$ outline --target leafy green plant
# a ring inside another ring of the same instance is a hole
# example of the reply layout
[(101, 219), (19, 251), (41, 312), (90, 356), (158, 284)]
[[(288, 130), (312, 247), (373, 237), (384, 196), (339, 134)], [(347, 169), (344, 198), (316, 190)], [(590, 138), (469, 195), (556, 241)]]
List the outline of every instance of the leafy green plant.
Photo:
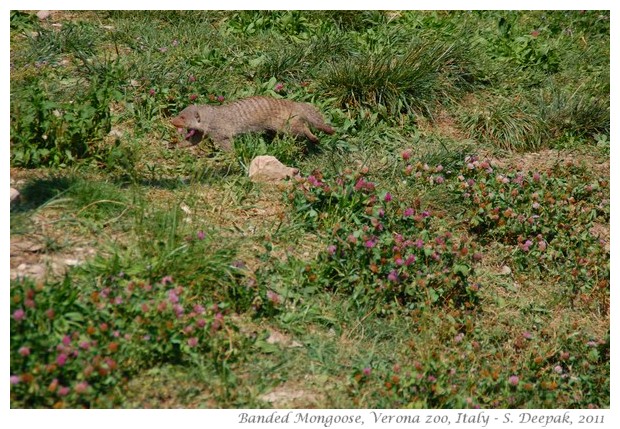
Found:
[[(535, 403), (544, 408), (554, 408), (559, 400), (577, 408), (595, 408), (609, 406), (609, 397), (606, 393), (602, 397), (593, 395), (593, 391), (607, 391), (608, 378), (592, 368), (604, 362), (609, 352), (609, 338), (596, 341), (580, 335), (575, 335), (557, 350), (546, 356), (535, 352), (525, 358), (526, 364), (520, 367), (512, 365), (502, 366), (481, 364), (476, 357), (481, 353), (481, 344), (462, 332), (452, 339), (451, 349), (433, 359), (426, 361), (402, 362), (353, 370), (351, 376), (351, 396), (377, 404), (382, 408), (531, 408)], [(532, 333), (524, 332), (525, 337), (531, 337)]]
[(540, 33), (538, 30), (533, 30), (530, 34), (517, 36), (513, 36), (513, 22), (514, 18), (507, 18), (501, 17), (498, 22), (500, 36), (498, 40), (490, 46), (496, 58), (513, 62), (520, 69), (534, 68), (550, 74), (559, 71), (559, 56), (554, 48), (546, 41), (538, 37)]
[(169, 111), (176, 106), (174, 91), (166, 87), (153, 87), (148, 89), (142, 88), (134, 93), (134, 98), (128, 105), (130, 114), (135, 118), (136, 123), (143, 131), (152, 131), (154, 119), (166, 116)]
[(233, 359), (238, 351), (240, 338), (232, 339), (234, 325), (226, 320), (225, 312), (194, 289), (175, 284), (169, 276), (155, 282), (127, 278), (122, 272), (115, 276), (105, 279), (95, 288), (78, 290), (72, 285), (70, 277), (60, 284), (35, 286), (27, 281), (15, 283), (11, 286), (11, 394), (13, 405), (21, 407), (106, 407), (116, 403), (127, 376), (142, 368), (163, 362), (181, 363), (209, 357), (214, 362)]
[(12, 94), (11, 111), (11, 140), (12, 144), (11, 163), (18, 166), (31, 167), (47, 165), (64, 165), (93, 154), (91, 141), (101, 139), (109, 132), (111, 125), (110, 103), (118, 94), (109, 80), (99, 81), (95, 77), (84, 93), (78, 94), (74, 101), (55, 101), (38, 80), (32, 81)]
[[(208, 368), (227, 379), (228, 364), (244, 356), (239, 352), (248, 343), (227, 315), (234, 311), (262, 307), (257, 300), (262, 292), (265, 302), (264, 308), (273, 308), (266, 293), (247, 275), (242, 261), (231, 260), (232, 253), (226, 249), (213, 249), (213, 239), (200, 230), (192, 237), (179, 237), (178, 213), (168, 214), (148, 213), (142, 221), (149, 224), (151, 235), (140, 237), (145, 241), (123, 253), (116, 252), (109, 256), (101, 255), (67, 275), (62, 282), (41, 282), (36, 285), (27, 279), (11, 283), (11, 384), (12, 405), (16, 407), (114, 407), (122, 400), (127, 380), (142, 370), (167, 364), (180, 365), (191, 363), (199, 367)], [(104, 213), (101, 207), (110, 200), (99, 200), (100, 195), (92, 195), (95, 204), (87, 204), (80, 212)], [(82, 189), (69, 188), (68, 192), (86, 198), (83, 182)], [(197, 260), (206, 267), (201, 270), (195, 270)], [(175, 279), (168, 274), (160, 276), (161, 272), (175, 272)]]
[(252, 35), (260, 32), (271, 31), (295, 37), (304, 38), (308, 38), (311, 23), (307, 16), (301, 11), (279, 11), (275, 12), (267, 11), (242, 11), (233, 14), (227, 23), (227, 31), (234, 33), (240, 32), (246, 35)]
[(484, 239), (500, 240), (513, 246), (512, 259), (516, 266), (541, 270), (556, 280), (560, 280), (575, 297), (577, 293), (598, 292), (603, 306), (607, 300), (609, 284), (609, 259), (601, 243), (590, 231), (595, 221), (607, 222), (609, 218), (608, 180), (581, 176), (583, 172), (576, 168), (566, 171), (557, 171), (552, 174), (533, 172), (519, 172), (503, 173), (494, 169), (488, 161), (472, 156), (465, 159), (466, 164), (453, 187), (461, 195), (463, 203), (467, 209), (464, 216), (470, 227)]

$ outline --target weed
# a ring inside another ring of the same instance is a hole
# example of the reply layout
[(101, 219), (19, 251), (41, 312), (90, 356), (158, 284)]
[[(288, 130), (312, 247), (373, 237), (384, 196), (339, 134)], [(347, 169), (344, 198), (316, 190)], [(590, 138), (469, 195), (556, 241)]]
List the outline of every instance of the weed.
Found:
[(92, 156), (93, 152), (89, 142), (103, 138), (111, 130), (110, 101), (119, 94), (111, 87), (112, 83), (108, 80), (100, 81), (95, 77), (84, 93), (80, 94), (75, 100), (63, 102), (55, 101), (40, 82), (35, 80), (27, 86), (14, 94), (11, 106), (11, 122), (12, 162), (16, 165), (31, 167), (48, 165), (63, 166), (80, 158)]
[(217, 305), (207, 302), (189, 288), (174, 283), (169, 276), (155, 282), (127, 278), (122, 272), (105, 280), (94, 289), (75, 289), (69, 277), (57, 285), (37, 286), (27, 281), (11, 285), (11, 339), (12, 399), (18, 407), (104, 407), (116, 404), (126, 376), (156, 362), (174, 362), (191, 361), (210, 354), (213, 362), (234, 359), (240, 343), (233, 345), (230, 329), (235, 328), (227, 322), (224, 312)]
[(469, 156), (454, 188), (460, 191), (467, 210), (464, 215), (472, 229), (482, 237), (500, 240), (515, 247), (511, 255), (516, 267), (541, 270), (556, 281), (560, 280), (573, 299), (580, 293), (596, 294), (603, 309), (608, 302), (609, 272), (609, 260), (601, 242), (589, 232), (595, 220), (606, 222), (609, 218), (608, 180), (581, 176), (578, 168), (573, 168), (570, 175), (565, 172), (550, 175), (538, 172), (504, 174), (492, 168), (489, 162)]
[[(431, 225), (433, 220), (429, 211), (399, 203), (389, 192), (381, 191), (361, 174), (351, 174), (329, 179), (324, 178), (319, 171), (298, 183), (297, 191), (289, 196), (297, 212), (302, 214), (315, 225), (331, 229), (330, 243), (320, 257), (317, 266), (311, 269), (307, 276), (309, 283), (317, 282), (322, 285), (351, 295), (354, 302), (361, 306), (374, 302), (378, 296), (388, 308), (393, 302), (410, 309), (438, 304), (443, 305), (471, 305), (475, 300), (475, 292), (479, 289), (479, 285), (469, 283), (467, 279), (471, 274), (471, 256), (473, 252), (466, 240), (455, 236), (449, 231), (434, 230)], [(441, 183), (445, 180), (442, 174), (432, 174), (434, 182)], [(435, 172), (440, 173), (443, 167), (436, 167)]]

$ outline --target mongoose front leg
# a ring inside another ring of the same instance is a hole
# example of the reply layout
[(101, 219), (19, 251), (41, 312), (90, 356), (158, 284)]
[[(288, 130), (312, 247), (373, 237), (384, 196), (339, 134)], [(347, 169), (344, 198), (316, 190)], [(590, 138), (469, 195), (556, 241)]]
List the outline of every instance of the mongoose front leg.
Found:
[(232, 143), (232, 139), (228, 137), (224, 137), (217, 140), (214, 140), (214, 143), (222, 150), (227, 152), (231, 152), (233, 149)]

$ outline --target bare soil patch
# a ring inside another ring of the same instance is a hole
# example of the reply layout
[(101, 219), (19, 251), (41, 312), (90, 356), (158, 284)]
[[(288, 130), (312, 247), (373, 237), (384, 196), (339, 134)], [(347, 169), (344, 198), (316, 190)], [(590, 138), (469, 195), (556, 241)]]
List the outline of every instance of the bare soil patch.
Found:
[(599, 157), (593, 155), (572, 151), (553, 149), (545, 149), (537, 152), (516, 153), (504, 158), (489, 157), (492, 164), (502, 168), (513, 168), (524, 172), (535, 171), (543, 172), (552, 170), (556, 167), (565, 167), (585, 165), (585, 166), (601, 176), (609, 177), (610, 171), (610, 163), (609, 159), (603, 160)]

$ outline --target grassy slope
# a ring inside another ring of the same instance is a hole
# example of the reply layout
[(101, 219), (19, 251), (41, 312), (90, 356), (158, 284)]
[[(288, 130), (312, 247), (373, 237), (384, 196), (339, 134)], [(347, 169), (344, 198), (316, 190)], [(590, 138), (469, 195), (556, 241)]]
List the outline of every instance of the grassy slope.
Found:
[[(25, 198), (11, 214), (11, 241), (30, 240), (44, 243), (44, 255), (71, 254), (77, 248), (94, 250), (96, 257), (70, 273), (71, 286), (86, 296), (95, 290), (116, 285), (115, 275), (151, 283), (169, 275), (197, 301), (218, 305), (229, 329), (205, 353), (161, 354), (162, 359), (133, 355), (124, 356), (132, 367), (126, 389), (113, 390), (111, 404), (126, 407), (498, 407), (609, 407), (609, 290), (568, 294), (551, 274), (514, 265), (514, 245), (474, 236), (450, 192), (405, 181), (394, 163), (404, 149), (411, 149), (413, 160), (457, 169), (466, 154), (479, 153), (509, 170), (552, 171), (554, 166), (585, 162), (585, 177), (608, 179), (609, 93), (609, 16), (595, 12), (506, 14), (498, 13), (286, 13), (105, 12), (99, 13), (60, 13), (42, 26), (37, 37), (28, 36), (40, 27), (23, 16), (12, 31), (12, 107), (27, 99), (35, 78), (55, 102), (83, 91), (96, 71), (110, 78), (116, 93), (111, 101), (111, 125), (120, 138), (93, 139), (90, 152), (80, 161), (61, 159), (51, 167), (21, 168), (14, 159), (11, 175)], [(304, 272), (331, 241), (329, 229), (310, 230), (285, 200), (285, 188), (254, 185), (246, 178), (245, 165), (257, 154), (272, 154), (307, 175), (316, 169), (332, 175), (346, 168), (368, 170), (367, 176), (399, 199), (439, 213), (441, 226), (472, 238), (484, 256), (469, 281), (483, 285), (475, 309), (436, 305), (381, 314), (381, 306), (358, 305), (350, 295), (308, 286)], [(336, 128), (335, 136), (321, 136), (321, 150), (308, 150), (288, 137), (243, 136), (237, 139), (235, 156), (212, 152), (207, 142), (192, 150), (169, 149), (180, 138), (167, 120), (196, 94), (196, 102), (206, 103), (221, 95), (228, 100), (254, 94), (269, 94), (316, 103)], [(38, 401), (19, 390), (12, 390), (13, 406), (97, 406), (111, 403), (77, 395)], [(36, 341), (20, 331), (12, 339), (12, 374), (27, 371), (36, 374), (36, 363), (17, 357), (18, 348)], [(11, 267), (37, 260), (39, 255), (12, 254)], [(13, 281), (12, 296), (22, 296), (34, 283)], [(69, 386), (86, 377), (79, 370), (75, 379), (64, 380)], [(510, 375), (520, 376), (519, 387), (509, 385)], [(599, 224), (609, 239), (609, 219)], [(283, 82), (285, 91), (275, 94), (274, 83)], [(46, 284), (60, 288), (56, 277)], [(600, 341), (594, 350), (585, 343)]]

